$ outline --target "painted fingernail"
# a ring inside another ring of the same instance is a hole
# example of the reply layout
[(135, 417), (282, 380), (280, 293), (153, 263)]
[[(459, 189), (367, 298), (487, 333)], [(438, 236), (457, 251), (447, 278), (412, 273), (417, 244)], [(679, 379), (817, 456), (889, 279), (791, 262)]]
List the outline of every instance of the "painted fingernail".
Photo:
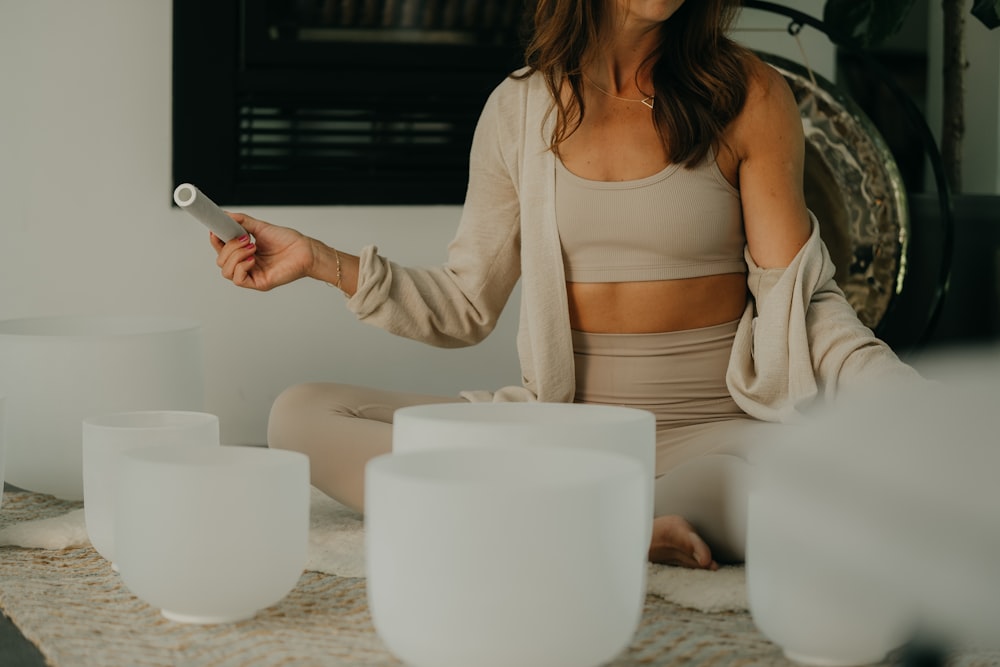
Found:
[(245, 242), (249, 240), (249, 235), (245, 235), (238, 238), (239, 243), (240, 242)]

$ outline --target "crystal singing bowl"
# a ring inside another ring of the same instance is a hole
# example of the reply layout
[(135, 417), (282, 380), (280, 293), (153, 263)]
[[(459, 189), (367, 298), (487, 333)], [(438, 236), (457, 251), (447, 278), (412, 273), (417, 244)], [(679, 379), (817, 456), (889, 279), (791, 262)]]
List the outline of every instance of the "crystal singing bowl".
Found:
[(865, 575), (891, 586), (893, 594), (910, 610), (912, 631), (935, 636), (957, 648), (1000, 648), (1000, 490), (995, 478), (1000, 466), (998, 393), (1000, 389), (1000, 345), (977, 348), (971, 346), (921, 355), (919, 371), (934, 382), (905, 380), (859, 388), (807, 421), (783, 431), (796, 441), (784, 443), (788, 450), (759, 462), (759, 467), (772, 473), (773, 481), (816, 504), (840, 508), (852, 518), (852, 526), (871, 526), (865, 540), (837, 540), (865, 553)]
[(838, 664), (872, 662), (919, 632), (955, 648), (1000, 648), (1000, 490), (995, 478), (1000, 466), (998, 392), (1000, 388), (1000, 347), (939, 352), (921, 358), (919, 370), (934, 383), (911, 378), (869, 382), (840, 396), (837, 401), (796, 424), (785, 425), (755, 460), (755, 482), (749, 505), (747, 575), (751, 614), (763, 633), (800, 661)]
[(133, 448), (160, 445), (186, 445), (219, 446), (219, 421), (217, 416), (208, 413), (179, 411), (138, 411), (106, 414), (86, 418), (82, 424), (84, 503), (87, 533), (94, 548), (107, 560), (114, 562), (114, 497), (120, 453)]
[(202, 410), (204, 398), (201, 335), (197, 322), (163, 317), (91, 317), (48, 317), (0, 321), (0, 393), (8, 397), (8, 442), (7, 481), (21, 488), (77, 501), (83, 497), (81, 438), (81, 421), (88, 416), (113, 412), (156, 409)]
[(808, 502), (803, 496), (758, 489), (750, 494), (748, 509), (748, 532), (746, 557), (748, 601), (754, 623), (762, 633), (781, 648), (788, 659), (806, 665), (864, 665), (878, 662), (908, 639), (912, 620), (909, 609), (887, 580), (876, 575), (882, 568), (873, 561), (887, 560), (889, 553), (879, 547), (878, 536), (866, 526), (819, 503)]
[(209, 447), (166, 445), (127, 450), (120, 455), (120, 475), (115, 498), (115, 553), (123, 583), (139, 598), (158, 608), (167, 619), (188, 623), (227, 623), (252, 617), (259, 610), (278, 602), (295, 586), (305, 566), (309, 523), (309, 469), (307, 457), (299, 453), (265, 448), (229, 446)]
[(366, 554), (369, 605), (376, 630), (392, 653), (414, 667), (508, 667), (512, 665), (555, 667), (590, 667), (608, 662), (629, 644), (639, 622), (644, 601), (648, 530), (644, 467), (632, 458), (601, 451), (515, 444), (503, 447), (441, 448), (382, 455), (367, 463), (365, 480)]
[(625, 407), (582, 404), (512, 402), (508, 403), (452, 403), (415, 406), (399, 409), (394, 413), (393, 430), (393, 452), (405, 452), (429, 448), (497, 445), (506, 446), (511, 444), (561, 446), (608, 451), (632, 457), (643, 466), (648, 502), (649, 531), (652, 530), (655, 466), (655, 419), (651, 412)]

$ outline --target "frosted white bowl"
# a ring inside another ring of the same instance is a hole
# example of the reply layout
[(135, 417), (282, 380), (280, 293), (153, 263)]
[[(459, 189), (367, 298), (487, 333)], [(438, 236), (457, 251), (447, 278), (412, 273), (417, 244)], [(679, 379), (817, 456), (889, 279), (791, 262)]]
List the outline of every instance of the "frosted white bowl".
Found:
[(396, 410), (393, 420), (393, 453), (448, 447), (529, 445), (559, 446), (606, 451), (632, 457), (643, 466), (648, 504), (644, 511), (652, 531), (655, 467), (655, 417), (651, 412), (632, 408), (586, 404), (528, 402), (491, 403), (473, 403), (464, 402), (413, 406)]
[[(840, 535), (825, 551), (849, 545), (864, 562), (853, 562), (865, 577), (887, 587), (908, 609), (915, 627), (956, 649), (1000, 649), (1000, 488), (995, 479), (1000, 466), (998, 395), (1000, 391), (1000, 346), (995, 344), (980, 348), (968, 346), (920, 356), (921, 371), (936, 382), (865, 383), (801, 423), (781, 429), (787, 435), (756, 460), (757, 468), (771, 472), (770, 488), (781, 487), (797, 495), (795, 502), (846, 509), (855, 519), (852, 525), (869, 525), (869, 534), (863, 538)], [(829, 540), (830, 532), (821, 530), (828, 520), (819, 516), (813, 519), (813, 538)], [(752, 577), (754, 564), (748, 561), (748, 576)]]
[(115, 554), (123, 583), (138, 597), (161, 610), (162, 615), (174, 621), (189, 623), (226, 623), (253, 617), (257, 611), (279, 602), (295, 586), (305, 567), (309, 521), (309, 459), (301, 453), (255, 447), (207, 447), (167, 445), (133, 449), (122, 453), (115, 503)]
[(365, 481), (366, 557), (369, 605), (376, 631), (393, 654), (414, 667), (508, 667), (512, 665), (543, 665), (547, 667), (587, 667), (607, 663), (629, 644), (640, 621), (644, 598), (648, 540), (643, 466), (631, 458), (599, 451), (515, 444), (503, 447), (443, 448), (383, 455), (367, 463)]
[(112, 412), (155, 409), (202, 410), (204, 398), (201, 334), (197, 322), (166, 317), (45, 317), (0, 321), (0, 393), (8, 396), (8, 439), (7, 480), (18, 487), (77, 501), (83, 497), (81, 438), (80, 423), (87, 416)]
[(210, 413), (160, 410), (115, 413), (93, 416), (83, 420), (82, 426), (84, 505), (87, 533), (94, 548), (105, 558), (114, 564), (114, 502), (120, 453), (134, 448), (162, 445), (219, 446), (219, 417)]
[(880, 576), (896, 553), (884, 549), (874, 524), (856, 515), (842, 512), (808, 497), (771, 488), (754, 490), (749, 497), (746, 562), (748, 603), (754, 623), (765, 636), (782, 648), (786, 657), (799, 664), (827, 666), (865, 665), (879, 662), (910, 638), (913, 626), (912, 608), (899, 596), (894, 584)]

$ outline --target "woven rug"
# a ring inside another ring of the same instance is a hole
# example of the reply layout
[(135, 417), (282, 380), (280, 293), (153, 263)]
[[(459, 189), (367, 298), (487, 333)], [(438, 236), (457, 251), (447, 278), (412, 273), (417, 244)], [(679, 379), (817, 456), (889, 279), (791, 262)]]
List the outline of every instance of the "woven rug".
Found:
[[(305, 570), (352, 578), (365, 577), (363, 517), (314, 488), (311, 491), (309, 543)], [(715, 572), (701, 571), (650, 564), (647, 577), (649, 592), (679, 605), (705, 612), (747, 611), (745, 576), (743, 567), (724, 567)], [(0, 525), (0, 546), (18, 546), (51, 550), (62, 550), (90, 545), (83, 509), (76, 503), (69, 506), (69, 510), (55, 516), (25, 520), (6, 526)]]
[[(51, 667), (165, 666), (204, 667), (238, 667), (292, 665), (340, 666), (399, 665), (375, 633), (366, 604), (365, 579), (306, 570), (287, 598), (248, 620), (228, 625), (196, 626), (173, 623), (128, 592), (108, 563), (89, 546), (53, 550), (0, 547), (0, 606), (30, 641), (37, 645)], [(630, 646), (609, 666), (632, 667), (655, 665), (791, 665), (757, 630), (746, 611), (699, 612), (671, 602), (651, 593), (646, 600), (642, 620)], [(27, 521), (56, 517), (79, 509), (80, 505), (33, 493), (6, 493), (0, 513), (0, 529)], [(1000, 664), (988, 657), (963, 659), (952, 664), (977, 665)]]

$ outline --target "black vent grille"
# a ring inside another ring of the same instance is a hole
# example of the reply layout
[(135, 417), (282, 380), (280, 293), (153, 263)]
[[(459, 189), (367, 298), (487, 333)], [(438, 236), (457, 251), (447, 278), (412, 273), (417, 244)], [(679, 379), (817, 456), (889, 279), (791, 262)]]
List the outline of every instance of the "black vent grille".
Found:
[(517, 29), (522, 9), (522, 0), (321, 0), (311, 3), (299, 3), (293, 8), (281, 0), (270, 0), (268, 8), (272, 24), (278, 26), (289, 23), (289, 16), (296, 27), (306, 23), (313, 28), (411, 29), (473, 32), (483, 36), (492, 34), (500, 38)]
[[(355, 95), (351, 100), (331, 98), (312, 99), (258, 94), (240, 101), (237, 176), (248, 187), (272, 187), (282, 184), (297, 184), (329, 189), (341, 203), (367, 203), (386, 202), (437, 203), (460, 200), (464, 193), (472, 133), (482, 103), (459, 97), (448, 99), (437, 96), (399, 100), (383, 94)], [(363, 191), (377, 189), (376, 197)]]
[(174, 181), (195, 183), (221, 204), (302, 205), (345, 204), (458, 204), (465, 198), (472, 133), (490, 91), (520, 63), (517, 29), (521, 0), (215, 0), (174, 0)]
[(304, 170), (340, 171), (361, 169), (375, 171), (385, 168), (445, 168), (460, 166), (462, 159), (455, 154), (455, 147), (463, 148), (467, 145), (468, 116), (400, 111), (396, 113), (381, 112), (369, 108), (293, 107), (281, 102), (280, 106), (243, 106), (240, 110), (240, 169), (247, 172), (280, 170), (300, 173)]

